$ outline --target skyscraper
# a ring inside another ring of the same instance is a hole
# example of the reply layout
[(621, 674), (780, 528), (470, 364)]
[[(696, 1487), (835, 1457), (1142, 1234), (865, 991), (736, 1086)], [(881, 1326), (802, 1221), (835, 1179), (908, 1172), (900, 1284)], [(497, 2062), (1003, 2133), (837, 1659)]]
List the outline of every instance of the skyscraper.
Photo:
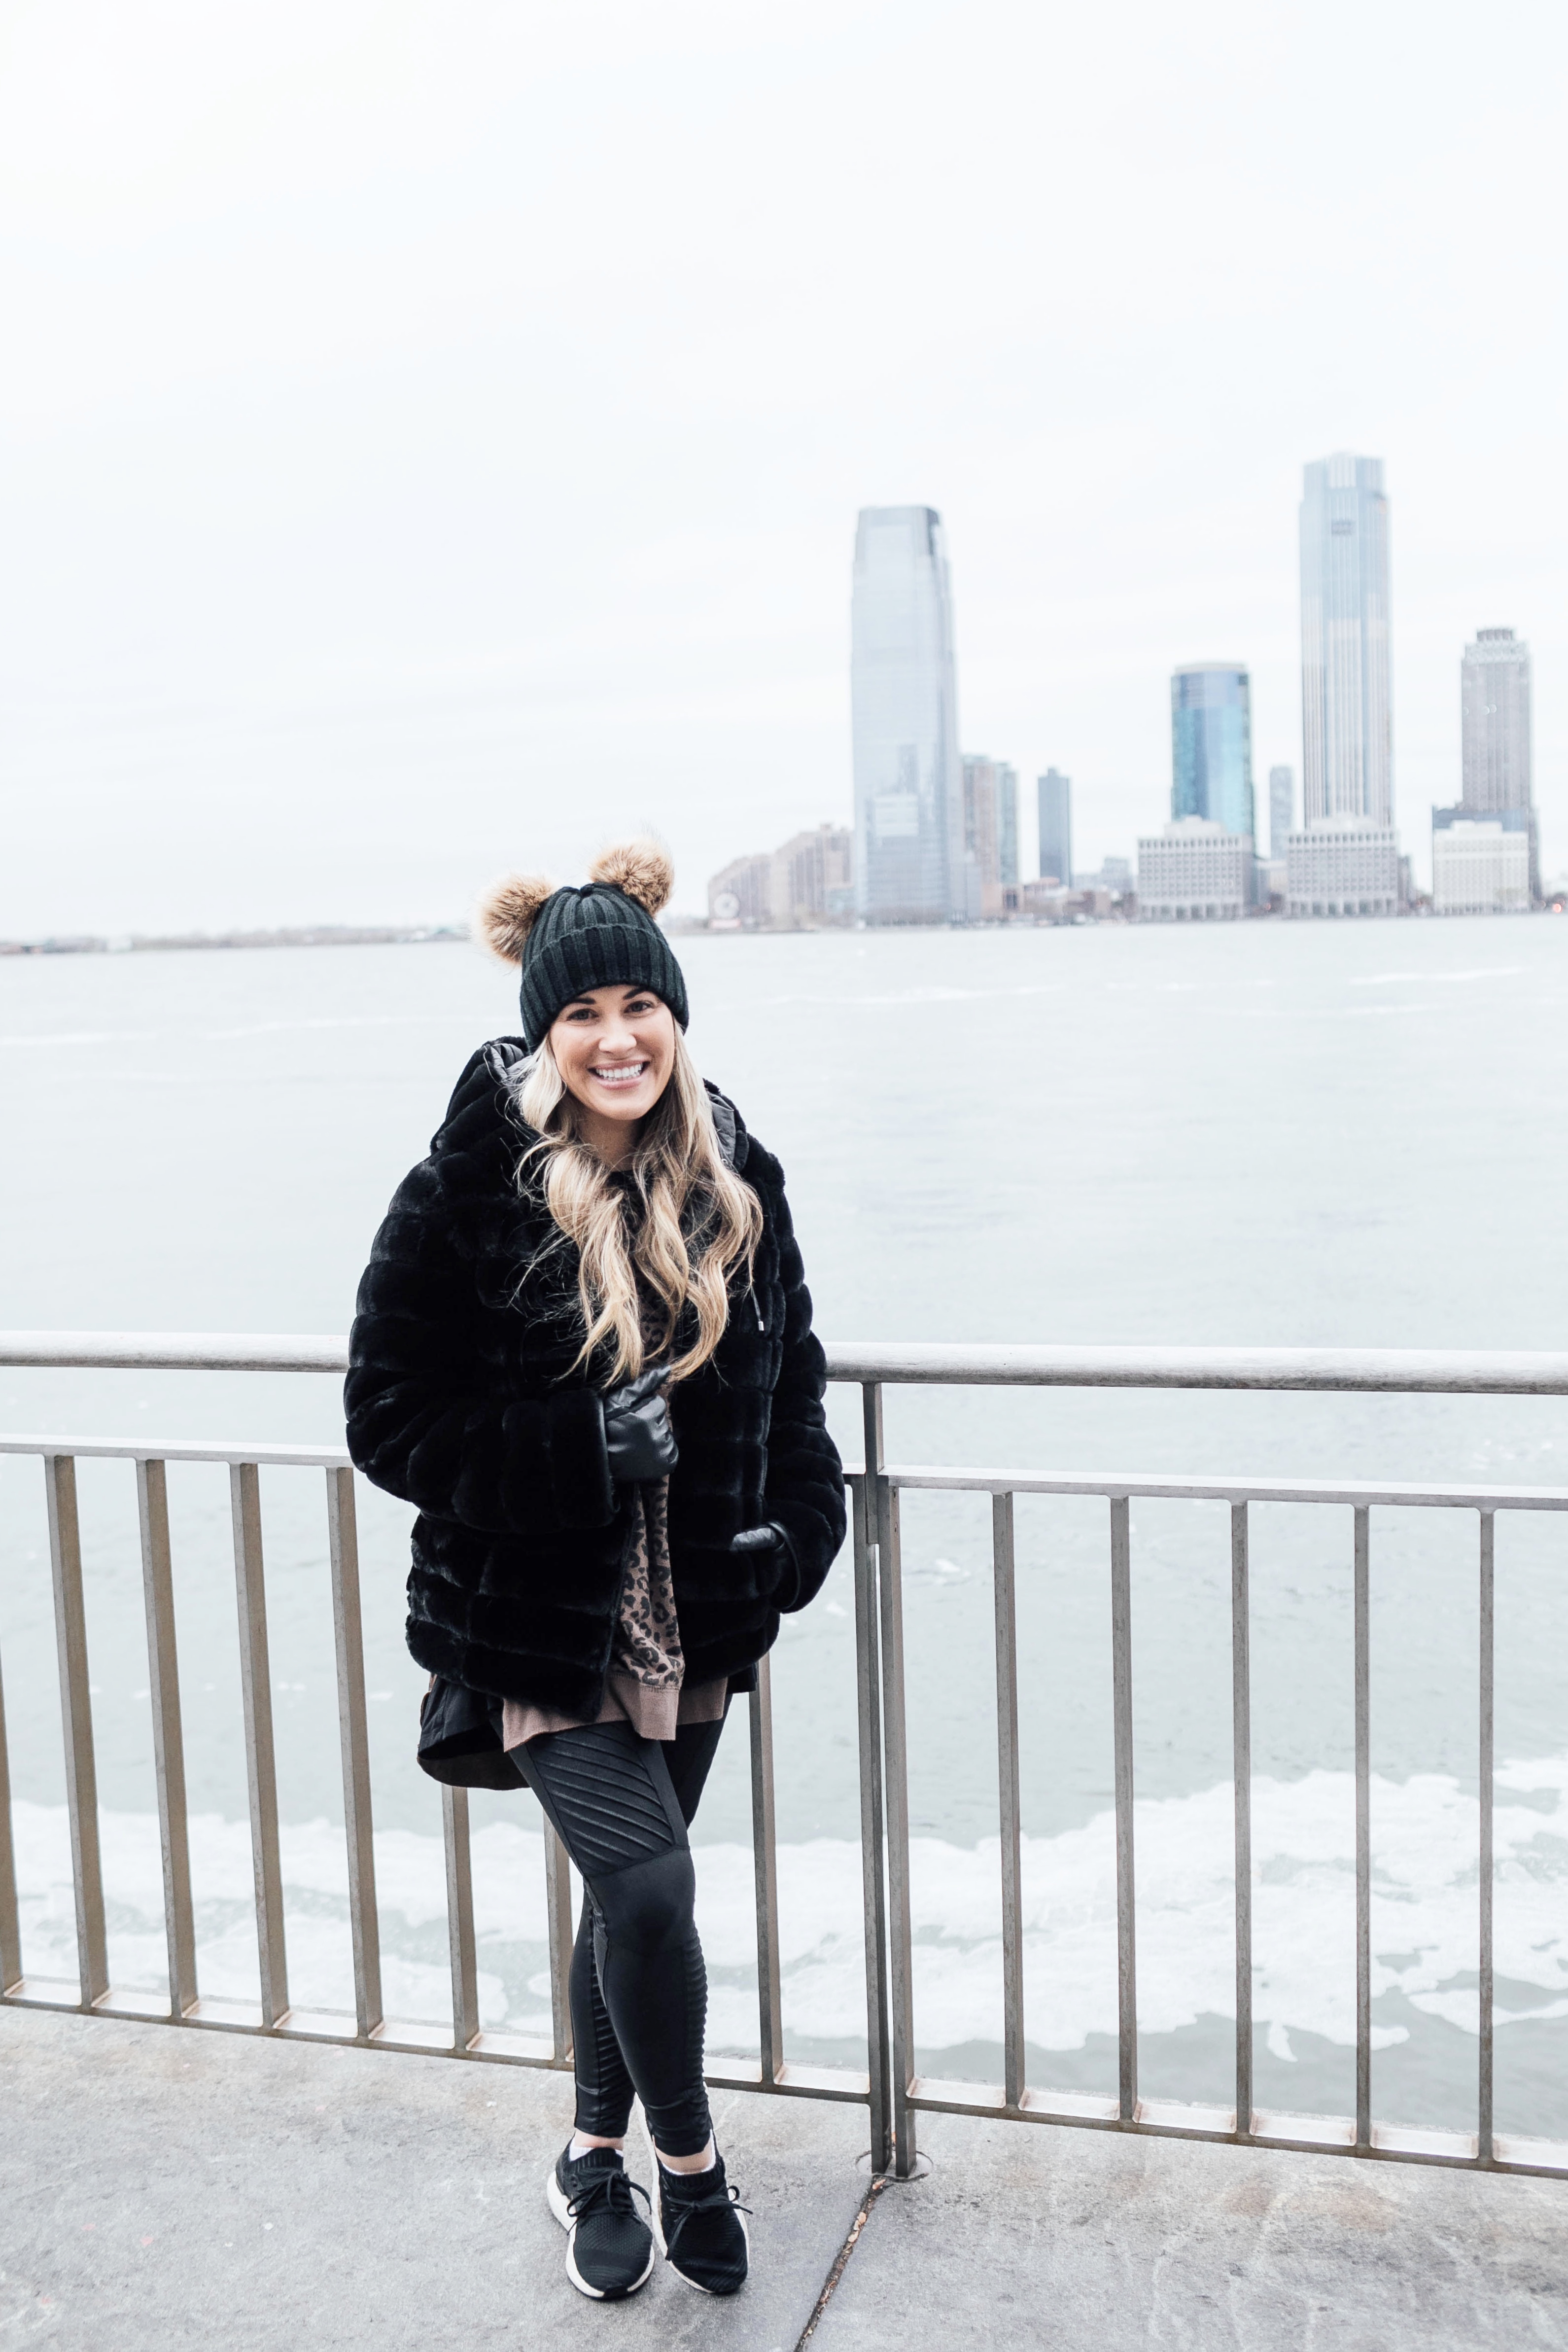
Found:
[(1464, 650), (1461, 665), (1462, 780), (1460, 803), (1452, 810), (1434, 811), (1435, 839), (1438, 823), (1499, 817), (1509, 834), (1522, 833), (1528, 837), (1529, 893), (1532, 901), (1540, 896), (1537, 825), (1532, 802), (1531, 746), (1531, 682), (1529, 647), (1508, 628), (1479, 629), (1476, 640)]
[(984, 756), (971, 756), (962, 760), (965, 851), (977, 870), (981, 887), (999, 881), (998, 798), (999, 764)]
[(1276, 765), (1270, 768), (1270, 857), (1275, 861), (1286, 856), (1286, 840), (1293, 826), (1294, 797), (1294, 771), (1290, 765)]
[(1177, 670), (1172, 677), (1173, 822), (1193, 815), (1219, 824), (1228, 832), (1250, 837), (1254, 835), (1249, 680), (1246, 669), (1234, 665), (1205, 665)]
[(1462, 739), (1462, 801), (1467, 809), (1488, 812), (1531, 805), (1531, 682), (1529, 647), (1509, 627), (1479, 629), (1475, 641), (1465, 649), (1461, 666)]
[(940, 518), (933, 509), (912, 507), (862, 509), (858, 520), (853, 576), (852, 683), (856, 844), (856, 910), (869, 922), (930, 921), (979, 911), (965, 856), (950, 581)]
[(1307, 465), (1300, 515), (1303, 720), (1303, 821), (1307, 828), (1322, 820), (1359, 821), (1382, 829), (1393, 825), (1389, 622), (1388, 510), (1380, 460), (1343, 452)]
[(1071, 854), (1071, 779), (1051, 767), (1038, 781), (1039, 845), (1039, 872), (1041, 877), (1052, 877), (1070, 887), (1072, 877)]

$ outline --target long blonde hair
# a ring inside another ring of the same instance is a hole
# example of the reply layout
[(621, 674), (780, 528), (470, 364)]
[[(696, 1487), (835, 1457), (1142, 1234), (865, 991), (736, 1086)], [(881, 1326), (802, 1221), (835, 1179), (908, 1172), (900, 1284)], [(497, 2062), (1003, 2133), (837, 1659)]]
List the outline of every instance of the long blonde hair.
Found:
[(517, 1073), (513, 1090), (520, 1118), (538, 1138), (518, 1161), (519, 1188), (539, 1181), (554, 1223), (579, 1252), (579, 1294), (585, 1330), (578, 1368), (613, 1340), (607, 1386), (636, 1377), (651, 1351), (643, 1323), (638, 1276), (663, 1308), (664, 1328), (652, 1352), (673, 1346), (688, 1306), (695, 1312), (696, 1336), (670, 1369), (673, 1381), (687, 1379), (711, 1359), (727, 1325), (730, 1273), (742, 1265), (749, 1280), (763, 1223), (758, 1200), (723, 1158), (708, 1095), (677, 1027), (673, 1068), (664, 1093), (644, 1121), (628, 1168), (631, 1189), (612, 1183), (611, 1170), (580, 1136), (576, 1101), (565, 1086), (548, 1037)]

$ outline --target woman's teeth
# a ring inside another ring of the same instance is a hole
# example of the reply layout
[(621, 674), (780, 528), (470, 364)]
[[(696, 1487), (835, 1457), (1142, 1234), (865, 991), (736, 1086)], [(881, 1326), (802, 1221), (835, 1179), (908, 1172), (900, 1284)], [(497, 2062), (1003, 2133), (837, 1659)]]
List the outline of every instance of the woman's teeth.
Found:
[(633, 1084), (642, 1078), (650, 1066), (645, 1060), (625, 1065), (591, 1067), (591, 1074), (598, 1082), (612, 1087)]

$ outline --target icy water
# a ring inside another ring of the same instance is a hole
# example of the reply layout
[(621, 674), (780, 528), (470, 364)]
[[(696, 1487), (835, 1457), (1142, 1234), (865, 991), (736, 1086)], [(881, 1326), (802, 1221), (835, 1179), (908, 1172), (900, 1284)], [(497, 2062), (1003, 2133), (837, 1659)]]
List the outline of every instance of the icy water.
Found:
[[(1568, 1158), (1568, 923), (1538, 920), (685, 940), (697, 1057), (785, 1160), (821, 1331), (839, 1338), (1557, 1347), (1568, 1324), (1562, 1171)], [(0, 961), (5, 1324), (341, 1332), (369, 1239), (395, 1181), (421, 1153), (468, 1050), (515, 1019), (506, 975), (460, 946)], [(1476, 2044), (1476, 1522), (1469, 1515), (1378, 1512), (1373, 1525), (1375, 2110), (1407, 2122), (1473, 2123)], [(1279, 1507), (1253, 1514), (1256, 1996), (1260, 2104), (1342, 2113), (1353, 2103), (1354, 1924), (1349, 1512)], [(1142, 2084), (1149, 2095), (1228, 2099), (1231, 2013), (1228, 1516), (1222, 1507), (1158, 1504), (1133, 1513)], [(1559, 1402), (911, 1391), (889, 1400), (890, 1450), (899, 1461), (1568, 1485), (1568, 1409)], [(1113, 2088), (1115, 2004), (1106, 1514), (1102, 1503), (1019, 1504), (1028, 2022), (1036, 2084)], [(988, 1506), (980, 1498), (910, 1497), (904, 1514), (918, 2026), (924, 2071), (996, 2078), (1001, 2066)], [(1499, 2128), (1568, 2135), (1568, 1522), (1522, 1514), (1498, 1527)], [(854, 2063), (862, 2029), (852, 1618), (845, 1561), (813, 1610), (787, 1626), (775, 1660), (786, 2023), (793, 2055)], [(350, 1996), (319, 1475), (280, 1471), (263, 1480), (293, 1993), (301, 2004), (346, 2007)], [(256, 1984), (230, 1551), (222, 1471), (170, 1472), (204, 1989), (243, 1994)], [(163, 1961), (132, 1475), (118, 1464), (82, 1466), (81, 1492), (115, 1980), (158, 1984)], [(404, 1513), (361, 1488), (361, 1542), (388, 2009), (438, 2016), (447, 1994), (438, 1797), (410, 1760), (419, 1678), (401, 1647)], [(71, 1915), (40, 1475), (28, 1461), (0, 1463), (0, 1628), (29, 1969), (70, 1974)], [(0, 1423), (11, 1431), (337, 1440), (339, 1399), (330, 1380), (0, 1373)], [(524, 1796), (475, 1804), (484, 2015), (525, 2030), (548, 2015), (537, 1815)], [(734, 1727), (696, 1828), (716, 2047), (755, 2046), (745, 1738)], [(833, 1404), (851, 1456), (854, 1399)]]

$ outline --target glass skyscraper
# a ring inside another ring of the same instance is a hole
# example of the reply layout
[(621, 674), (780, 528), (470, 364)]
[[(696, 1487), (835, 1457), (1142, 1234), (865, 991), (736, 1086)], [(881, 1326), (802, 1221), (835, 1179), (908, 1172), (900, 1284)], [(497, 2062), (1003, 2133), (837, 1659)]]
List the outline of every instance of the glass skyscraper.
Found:
[(1381, 460), (1341, 452), (1305, 467), (1301, 526), (1304, 824), (1346, 819), (1388, 829), (1393, 822), (1389, 613), (1389, 530)]
[(858, 522), (853, 574), (852, 685), (856, 843), (856, 911), (868, 922), (926, 921), (978, 913), (977, 879), (966, 859), (950, 581), (940, 517), (925, 506), (862, 509)]
[(1249, 679), (1247, 670), (1235, 665), (1207, 665), (1176, 670), (1172, 678), (1173, 821), (1196, 816), (1218, 824), (1231, 834), (1254, 836)]
[(1512, 628), (1479, 629), (1475, 641), (1465, 648), (1461, 662), (1462, 803), (1467, 810), (1485, 813), (1531, 806), (1531, 686), (1529, 646), (1516, 638)]
[(1071, 779), (1052, 767), (1038, 779), (1039, 873), (1041, 877), (1052, 877), (1070, 888), (1072, 880), (1071, 854)]

